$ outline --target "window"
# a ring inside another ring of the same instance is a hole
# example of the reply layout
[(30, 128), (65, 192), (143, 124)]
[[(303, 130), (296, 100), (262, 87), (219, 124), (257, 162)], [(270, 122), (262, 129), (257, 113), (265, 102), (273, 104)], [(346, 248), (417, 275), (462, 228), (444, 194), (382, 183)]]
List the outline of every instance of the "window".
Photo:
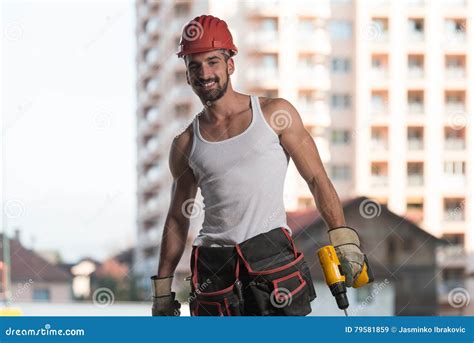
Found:
[(350, 139), (350, 132), (347, 130), (333, 130), (331, 136), (331, 142), (336, 145), (344, 145), (349, 143)]
[(418, 35), (422, 35), (424, 31), (424, 20), (420, 18), (409, 18), (408, 21), (409, 34)]
[(463, 176), (465, 175), (466, 167), (466, 163), (463, 161), (447, 161), (445, 162), (444, 163), (444, 174), (447, 176), (451, 176), (458, 175)]
[(386, 35), (388, 32), (388, 18), (377, 17), (373, 17), (375, 18), (372, 18), (372, 25), (373, 25), (375, 30), (381, 35)]
[(350, 59), (348, 58), (333, 58), (331, 61), (331, 71), (335, 73), (340, 73), (345, 74), (349, 72), (350, 72), (351, 66)]
[(185, 71), (176, 71), (175, 74), (175, 82), (177, 83), (181, 83), (186, 82), (186, 75)]
[(188, 104), (180, 104), (175, 106), (175, 112), (176, 116), (181, 117), (186, 117), (190, 114), (191, 110), (190, 105)]
[(351, 38), (352, 34), (352, 23), (349, 21), (338, 20), (334, 20), (329, 23), (329, 30), (331, 38), (337, 40), (346, 40)]
[(464, 212), (465, 206), (464, 199), (460, 198), (445, 198), (444, 201), (444, 217), (445, 221), (463, 221), (464, 219)]
[(43, 288), (33, 289), (33, 300), (38, 301), (49, 301), (50, 299), (50, 293), (49, 289)]
[(266, 54), (261, 57), (261, 61), (262, 65), (263, 68), (267, 68), (271, 70), (276, 70), (278, 65), (278, 63), (277, 56), (274, 54)]
[(442, 238), (443, 238), (453, 245), (459, 245), (464, 246), (465, 238), (465, 237), (464, 233), (459, 233), (455, 234), (444, 234)]
[(333, 180), (337, 180), (344, 181), (350, 180), (351, 176), (351, 170), (349, 165), (335, 165), (331, 166), (331, 176)]
[(175, 16), (188, 16), (190, 11), (191, 5), (191, 3), (189, 2), (177, 2), (174, 7), (174, 10)]
[(266, 18), (260, 21), (260, 27), (262, 31), (269, 32), (276, 32), (278, 27), (278, 22), (276, 18)]
[(351, 104), (351, 96), (348, 94), (332, 94), (331, 97), (331, 107), (334, 109), (345, 109), (350, 108)]
[(459, 35), (465, 32), (466, 30), (466, 20), (464, 19), (446, 19), (445, 22), (445, 29), (446, 33), (453, 35)]
[(298, 27), (299, 31), (306, 34), (314, 32), (316, 29), (315, 21), (314, 20), (305, 18), (306, 19), (300, 19), (298, 23)]

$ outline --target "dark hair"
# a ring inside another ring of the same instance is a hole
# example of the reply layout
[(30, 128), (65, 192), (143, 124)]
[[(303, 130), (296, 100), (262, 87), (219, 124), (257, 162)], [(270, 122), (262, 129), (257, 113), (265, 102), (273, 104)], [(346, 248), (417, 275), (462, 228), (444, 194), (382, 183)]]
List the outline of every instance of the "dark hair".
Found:
[[(225, 49), (218, 49), (219, 53), (220, 51), (224, 57), (224, 60), (227, 64), (227, 61), (231, 58), (231, 54), (229, 50)], [(187, 57), (189, 56), (184, 56), (184, 60), (186, 64), (187, 62)]]

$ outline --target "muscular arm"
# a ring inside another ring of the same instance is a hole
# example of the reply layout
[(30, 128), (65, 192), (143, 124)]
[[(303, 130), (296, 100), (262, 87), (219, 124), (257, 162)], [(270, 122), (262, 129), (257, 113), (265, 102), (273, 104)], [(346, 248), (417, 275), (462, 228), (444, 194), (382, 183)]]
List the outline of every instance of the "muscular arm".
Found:
[[(169, 162), (170, 169), (173, 179), (170, 205), (163, 232), (159, 265), (157, 273), (158, 277), (165, 277), (173, 274), (182, 256), (184, 251), (189, 229), (189, 213), (186, 213), (186, 208), (192, 208), (193, 203), (186, 201), (191, 198), (193, 202), (197, 192), (197, 185), (192, 171), (188, 163), (187, 155), (193, 137), (184, 133), (175, 138), (170, 149)], [(185, 210), (182, 205), (186, 202)]]
[(281, 111), (280, 114), (288, 115), (290, 124), (283, 128), (280, 134), (280, 141), (282, 145), (292, 158), (300, 174), (306, 181), (315, 201), (317, 207), (328, 227), (331, 228), (345, 225), (344, 215), (340, 201), (332, 183), (328, 177), (323, 165), (317, 148), (313, 138), (305, 128), (298, 112), (289, 102), (283, 99), (275, 99), (275, 108)]

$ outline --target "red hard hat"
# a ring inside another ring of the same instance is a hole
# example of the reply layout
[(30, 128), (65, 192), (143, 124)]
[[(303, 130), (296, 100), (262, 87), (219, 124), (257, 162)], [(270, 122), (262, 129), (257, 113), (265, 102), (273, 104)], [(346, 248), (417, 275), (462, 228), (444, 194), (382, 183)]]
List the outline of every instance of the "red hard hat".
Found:
[(237, 54), (237, 49), (233, 42), (232, 36), (225, 21), (210, 15), (201, 15), (192, 20), (184, 26), (177, 53), (178, 57), (183, 57), (190, 54), (210, 51), (218, 49), (226, 49), (231, 51), (231, 56)]

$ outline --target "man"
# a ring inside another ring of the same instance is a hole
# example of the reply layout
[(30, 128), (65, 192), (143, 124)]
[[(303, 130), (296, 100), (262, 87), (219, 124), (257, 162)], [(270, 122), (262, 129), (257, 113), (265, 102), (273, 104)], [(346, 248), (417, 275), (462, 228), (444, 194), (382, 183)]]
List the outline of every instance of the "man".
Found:
[(205, 215), (203, 226), (193, 244), (191, 267), (192, 272), (190, 306), (192, 315), (306, 315), (311, 311), (310, 302), (316, 297), (309, 270), (301, 253), (296, 250), (287, 224), (283, 200), (283, 186), (289, 158), (292, 158), (300, 174), (305, 180), (328, 227), (330, 240), (336, 249), (346, 276), (346, 282), (349, 287), (360, 273), (364, 259), (357, 233), (346, 225), (340, 201), (325, 171), (313, 138), (306, 130), (296, 109), (286, 100), (279, 98), (260, 98), (236, 92), (232, 87), (231, 76), (235, 69), (233, 57), (238, 52), (225, 22), (213, 16), (203, 15), (194, 19), (185, 26), (179, 46), (178, 56), (184, 58), (188, 83), (204, 105), (202, 112), (194, 118), (193, 123), (172, 142), (169, 163), (173, 179), (171, 204), (164, 228), (158, 272), (153, 278), (153, 315), (179, 315), (180, 306), (171, 290), (174, 271), (183, 253), (189, 227), (189, 216), (184, 209), (195, 197), (199, 186), (204, 199)]

